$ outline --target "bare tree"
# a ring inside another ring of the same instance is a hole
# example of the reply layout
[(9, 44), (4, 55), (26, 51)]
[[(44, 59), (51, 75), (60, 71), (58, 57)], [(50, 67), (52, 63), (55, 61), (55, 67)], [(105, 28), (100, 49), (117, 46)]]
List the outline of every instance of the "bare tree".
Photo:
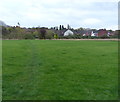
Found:
[(47, 30), (43, 27), (44, 28), (40, 28), (40, 33), (42, 38), (45, 39), (46, 31)]

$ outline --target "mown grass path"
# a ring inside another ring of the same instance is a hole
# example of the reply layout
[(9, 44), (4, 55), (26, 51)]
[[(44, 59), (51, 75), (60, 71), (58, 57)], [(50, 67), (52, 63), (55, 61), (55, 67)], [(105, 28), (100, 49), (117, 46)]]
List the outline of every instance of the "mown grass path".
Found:
[(6, 100), (63, 100), (112, 100), (117, 99), (117, 93), (118, 85), (117, 80), (118, 60), (117, 55), (118, 57), (117, 42), (115, 41), (59, 41), (41, 40), (43, 41), (37, 40), (4, 40), (3, 43), (3, 99)]

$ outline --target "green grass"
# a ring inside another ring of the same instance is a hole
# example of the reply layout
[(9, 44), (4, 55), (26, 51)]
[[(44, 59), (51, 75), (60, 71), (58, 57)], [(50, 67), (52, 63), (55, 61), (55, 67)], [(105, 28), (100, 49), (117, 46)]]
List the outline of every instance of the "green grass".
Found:
[(117, 79), (118, 69), (118, 45), (117, 41), (63, 41), (43, 40), (4, 40), (3, 43), (3, 96), (3, 100), (113, 100), (117, 99), (118, 85)]

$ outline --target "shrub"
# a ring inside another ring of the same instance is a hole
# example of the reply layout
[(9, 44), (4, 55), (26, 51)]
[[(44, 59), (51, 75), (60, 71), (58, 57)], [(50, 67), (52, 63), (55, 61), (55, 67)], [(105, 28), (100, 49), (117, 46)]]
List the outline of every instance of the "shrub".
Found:
[(56, 34), (54, 34), (54, 39), (58, 39), (58, 35)]
[(27, 33), (24, 35), (24, 39), (35, 39), (35, 37), (33, 35), (28, 33), (27, 35)]
[(109, 37), (112, 38), (118, 38), (119, 37), (120, 38), (118, 35), (113, 35)]
[(37, 30), (33, 32), (33, 36), (36, 38), (40, 37), (39, 36), (39, 34)]
[(53, 39), (54, 37), (54, 32), (51, 30), (47, 30), (45, 37), (47, 39)]
[(104, 39), (109, 38), (111, 37), (107, 36), (107, 34), (104, 35), (100, 37), (100, 38)]

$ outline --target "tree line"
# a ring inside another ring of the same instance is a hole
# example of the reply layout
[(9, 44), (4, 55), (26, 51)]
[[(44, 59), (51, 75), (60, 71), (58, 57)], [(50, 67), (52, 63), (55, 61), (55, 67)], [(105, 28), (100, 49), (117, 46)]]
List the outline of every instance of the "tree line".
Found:
[[(57, 38), (62, 39), (79, 39), (90, 38), (88, 39), (93, 38), (91, 39), (96, 38), (118, 38), (119, 32), (119, 30), (114, 31), (110, 30), (109, 31), (109, 32), (113, 32), (114, 34), (114, 35), (110, 37), (106, 36), (99, 37), (83, 36), (83, 35), (86, 31), (88, 32), (95, 31), (95, 32), (98, 30), (94, 29), (88, 29), (87, 27), (87, 29), (80, 27), (82, 28), (75, 29), (71, 28), (69, 24), (68, 23), (67, 27), (64, 27), (64, 25), (60, 25), (58, 28), (58, 26), (54, 27), (52, 27), (49, 29), (45, 27), (40, 27), (24, 28), (20, 27), (20, 23), (18, 23), (18, 26), (2, 26), (2, 38), (5, 39), (59, 39)], [(74, 31), (74, 35), (64, 36), (64, 32), (68, 29), (69, 29), (73, 31)]]
[(35, 38), (42, 39), (50, 39), (54, 38), (55, 33), (51, 30), (47, 28), (43, 27), (39, 28), (40, 27), (32, 28), (22, 28), (18, 26), (14, 27), (16, 26), (12, 27), (4, 27), (3, 25), (2, 30), (2, 38), (5, 39), (37, 39)]

